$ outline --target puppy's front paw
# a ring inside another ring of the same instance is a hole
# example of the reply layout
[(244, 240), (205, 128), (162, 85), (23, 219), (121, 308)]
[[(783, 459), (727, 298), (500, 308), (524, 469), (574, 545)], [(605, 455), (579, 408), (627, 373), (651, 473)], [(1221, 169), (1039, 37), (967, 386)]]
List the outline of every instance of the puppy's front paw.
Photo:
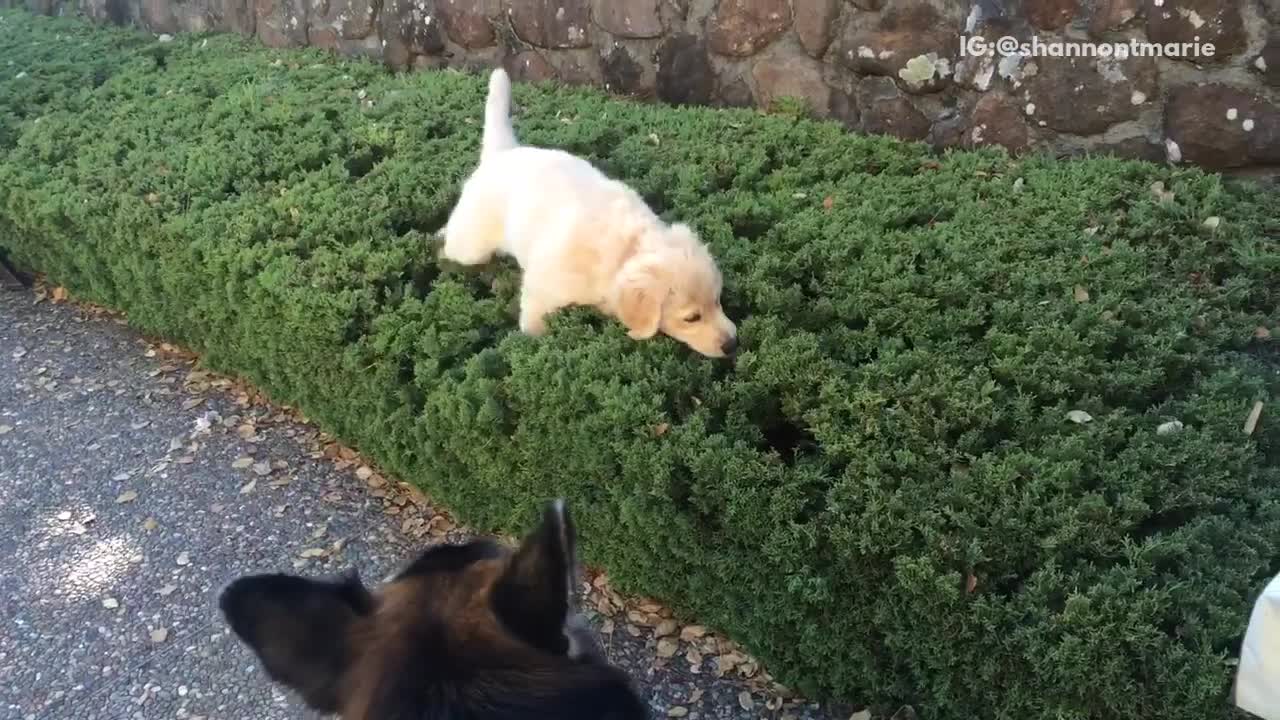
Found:
[(546, 324), (543, 316), (528, 316), (522, 315), (519, 324), (520, 330), (525, 334), (536, 337), (544, 335), (546, 331)]

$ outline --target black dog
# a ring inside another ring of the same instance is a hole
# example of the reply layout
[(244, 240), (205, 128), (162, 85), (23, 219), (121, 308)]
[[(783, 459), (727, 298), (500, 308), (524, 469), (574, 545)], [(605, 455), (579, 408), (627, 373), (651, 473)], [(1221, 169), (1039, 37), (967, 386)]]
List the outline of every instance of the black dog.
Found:
[(590, 629), (571, 612), (575, 573), (574, 528), (562, 501), (547, 507), (541, 526), (515, 551), (487, 540), (432, 547), (377, 591), (369, 591), (354, 574), (338, 581), (319, 581), (288, 575), (259, 575), (237, 579), (222, 592), (218, 603), (237, 636), (254, 650), (271, 679), (299, 693), (310, 708), (354, 720), (647, 720), (649, 714), (624, 673), (606, 663)]

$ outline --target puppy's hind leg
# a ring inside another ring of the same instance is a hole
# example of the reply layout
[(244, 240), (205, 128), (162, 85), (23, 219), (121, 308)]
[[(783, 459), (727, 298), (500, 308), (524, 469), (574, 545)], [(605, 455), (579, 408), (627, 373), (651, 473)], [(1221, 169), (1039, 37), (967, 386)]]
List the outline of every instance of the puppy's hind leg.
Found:
[(468, 182), (443, 231), (444, 237), (442, 255), (445, 259), (464, 265), (479, 265), (488, 262), (501, 245), (503, 234), (503, 223), (501, 217), (501, 208), (486, 202), (481, 189)]

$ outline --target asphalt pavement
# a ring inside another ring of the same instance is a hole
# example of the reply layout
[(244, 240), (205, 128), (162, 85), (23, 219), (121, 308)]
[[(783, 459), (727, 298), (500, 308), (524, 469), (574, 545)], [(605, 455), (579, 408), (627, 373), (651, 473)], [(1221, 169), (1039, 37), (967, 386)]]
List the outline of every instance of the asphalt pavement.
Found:
[[(84, 719), (277, 720), (318, 717), (264, 677), (251, 654), (231, 636), (216, 609), (217, 591), (244, 573), (280, 571), (325, 575), (353, 568), (374, 583), (428, 544), (465, 535), (446, 512), (392, 478), (387, 478), (296, 415), (258, 401), (253, 389), (205, 371), (184, 351), (141, 336), (115, 315), (29, 291), (0, 291), (0, 644), (0, 720)], [(845, 720), (851, 711), (782, 700), (768, 692), (750, 658), (727, 641), (664, 623), (664, 609), (601, 601), (617, 595), (599, 581), (585, 604), (605, 611), (591, 615), (612, 660), (632, 674), (649, 700), (656, 717)]]

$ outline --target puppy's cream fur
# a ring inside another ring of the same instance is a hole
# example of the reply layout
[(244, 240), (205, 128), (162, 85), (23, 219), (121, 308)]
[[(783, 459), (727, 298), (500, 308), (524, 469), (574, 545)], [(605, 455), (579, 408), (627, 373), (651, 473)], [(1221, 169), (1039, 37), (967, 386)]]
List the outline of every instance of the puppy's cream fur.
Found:
[(622, 321), (633, 339), (648, 339), (660, 332), (681, 341), (703, 355), (719, 358), (734, 352), (737, 342), (735, 324), (725, 315), (720, 303), (722, 276), (706, 247), (686, 224), (666, 225), (630, 187), (605, 175), (587, 161), (564, 151), (519, 145), (510, 122), (510, 79), (500, 68), (490, 76), (480, 162), (467, 181), (444, 230), (443, 257), (463, 265), (477, 265), (489, 261), (496, 252), (515, 257), (522, 270), (520, 329), (531, 335), (543, 334), (548, 314), (570, 305), (592, 306)]

